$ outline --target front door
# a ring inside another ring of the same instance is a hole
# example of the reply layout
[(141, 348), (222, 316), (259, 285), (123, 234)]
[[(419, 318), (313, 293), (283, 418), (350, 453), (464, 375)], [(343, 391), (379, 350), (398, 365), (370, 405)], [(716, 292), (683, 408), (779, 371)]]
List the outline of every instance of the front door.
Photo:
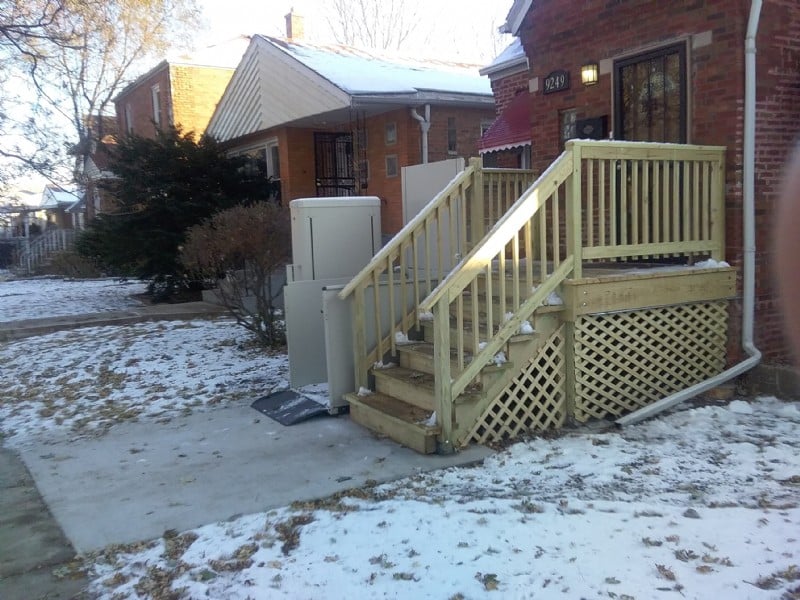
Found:
[[(615, 138), (620, 140), (671, 143), (687, 143), (687, 100), (686, 45), (681, 43), (616, 61), (614, 65)], [(666, 163), (657, 166), (648, 163), (640, 168), (648, 170), (632, 177), (634, 165), (631, 161), (616, 161), (616, 205), (613, 209), (617, 244), (672, 241), (664, 227), (670, 222), (668, 216), (678, 213), (678, 225), (683, 223), (681, 190), (684, 175), (680, 166)], [(671, 257), (651, 257), (660, 261), (672, 261)]]
[(325, 132), (314, 132), (315, 158), (316, 190), (317, 196), (323, 197), (338, 196), (353, 196), (356, 189), (354, 171), (353, 141), (351, 133)]
[(622, 140), (660, 142), (686, 143), (687, 135), (686, 44), (678, 44), (617, 61), (615, 65), (615, 137)]

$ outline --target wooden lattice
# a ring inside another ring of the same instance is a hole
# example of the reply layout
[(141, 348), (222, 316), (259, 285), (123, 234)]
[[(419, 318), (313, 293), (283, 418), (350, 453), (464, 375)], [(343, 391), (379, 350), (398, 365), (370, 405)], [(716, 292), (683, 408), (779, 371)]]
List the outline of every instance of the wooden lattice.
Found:
[(565, 368), (564, 351), (566, 346), (563, 324), (548, 340), (519, 373), (489, 405), (465, 439), (467, 443), (471, 441), (479, 443), (493, 442), (516, 437), (522, 432), (532, 430), (539, 430), (562, 427), (566, 417)]
[(728, 313), (726, 300), (699, 304), (690, 304), (600, 315), (586, 315), (576, 321), (574, 330), (575, 372), (575, 419), (584, 423), (587, 419), (621, 415), (649, 404), (719, 373), (725, 364)]

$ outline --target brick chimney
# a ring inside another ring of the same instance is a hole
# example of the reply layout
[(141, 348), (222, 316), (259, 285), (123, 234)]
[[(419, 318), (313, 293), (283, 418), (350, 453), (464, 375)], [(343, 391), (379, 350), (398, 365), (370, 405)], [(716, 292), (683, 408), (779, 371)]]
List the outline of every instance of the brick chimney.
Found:
[(291, 8), (289, 13), (285, 15), (286, 27), (286, 37), (290, 40), (302, 40), (304, 37), (304, 17), (294, 12), (294, 8)]

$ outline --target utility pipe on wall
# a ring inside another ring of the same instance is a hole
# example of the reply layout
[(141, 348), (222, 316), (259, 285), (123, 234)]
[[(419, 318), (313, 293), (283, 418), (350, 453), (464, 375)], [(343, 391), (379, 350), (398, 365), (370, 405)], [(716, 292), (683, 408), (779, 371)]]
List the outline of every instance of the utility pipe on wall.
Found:
[(742, 315), (742, 347), (749, 358), (715, 376), (627, 415), (615, 421), (619, 425), (629, 425), (655, 415), (677, 404), (726, 382), (756, 366), (761, 361), (761, 353), (754, 344), (755, 276), (755, 211), (754, 190), (756, 110), (756, 38), (762, 4), (762, 0), (752, 0), (745, 42), (745, 90), (743, 172), (743, 286)]
[(426, 104), (424, 108), (425, 116), (423, 117), (416, 112), (416, 109), (412, 108), (410, 110), (411, 116), (420, 123), (421, 136), (422, 140), (422, 164), (428, 164), (428, 134), (430, 127), (430, 105)]

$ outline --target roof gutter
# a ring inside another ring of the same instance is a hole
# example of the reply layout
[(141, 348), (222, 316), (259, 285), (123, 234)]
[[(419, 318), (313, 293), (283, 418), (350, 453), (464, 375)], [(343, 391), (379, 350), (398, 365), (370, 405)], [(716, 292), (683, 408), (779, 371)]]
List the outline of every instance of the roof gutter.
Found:
[(745, 95), (743, 167), (744, 174), (743, 191), (743, 286), (742, 315), (742, 347), (748, 358), (727, 370), (715, 376), (618, 419), (615, 423), (622, 426), (632, 424), (656, 415), (669, 408), (734, 378), (758, 365), (762, 356), (754, 343), (755, 269), (755, 213), (754, 190), (756, 111), (756, 39), (763, 0), (752, 0), (745, 42)]

